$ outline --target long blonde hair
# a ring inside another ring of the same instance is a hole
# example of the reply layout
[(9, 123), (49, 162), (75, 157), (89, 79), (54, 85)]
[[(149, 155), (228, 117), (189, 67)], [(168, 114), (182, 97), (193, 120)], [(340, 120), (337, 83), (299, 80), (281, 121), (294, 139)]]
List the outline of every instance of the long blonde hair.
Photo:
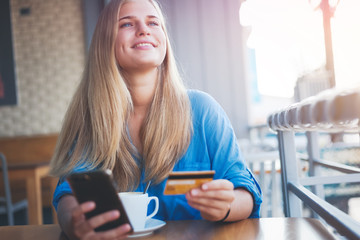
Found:
[(67, 110), (54, 155), (51, 161), (51, 168), (50, 175), (65, 177), (75, 169), (83, 166), (89, 169), (112, 169), (120, 191), (133, 190), (138, 186), (141, 174), (141, 168), (145, 167), (145, 181), (151, 180), (156, 184), (165, 179), (176, 163), (183, 155), (188, 148), (192, 132), (191, 110), (188, 96), (178, 72), (165, 26), (164, 18), (157, 2), (149, 0), (158, 12), (162, 22), (162, 26), (166, 36), (167, 46), (165, 59), (159, 69), (159, 81), (148, 114), (140, 131), (140, 137), (143, 145), (142, 162), (138, 162), (133, 158), (137, 155), (127, 133), (127, 121), (133, 109), (131, 96), (116, 61), (115, 54), (115, 44), (118, 26), (117, 20), (119, 11), (122, 5), (130, 0), (113, 0), (103, 9), (96, 26), (82, 79)]

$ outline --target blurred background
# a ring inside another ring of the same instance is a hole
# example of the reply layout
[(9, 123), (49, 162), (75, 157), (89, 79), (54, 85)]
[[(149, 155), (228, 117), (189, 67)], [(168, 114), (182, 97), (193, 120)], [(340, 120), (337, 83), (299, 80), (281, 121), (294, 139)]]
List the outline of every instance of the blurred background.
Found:
[[(168, 28), (177, 60), (186, 85), (209, 93), (222, 105), (231, 120), (240, 145), (264, 189), (271, 186), (279, 192), (264, 192), (266, 199), (262, 216), (282, 216), (280, 181), (276, 134), (268, 130), (265, 124), (268, 114), (329, 88), (352, 88), (360, 85), (359, 57), (360, 53), (360, 2), (356, 0), (180, 0), (158, 0), (165, 12)], [(1, 145), (2, 140), (6, 142), (21, 138), (31, 139), (40, 136), (51, 136), (53, 141), (59, 131), (68, 104), (81, 77), (93, 31), (100, 11), (107, 4), (108, 0), (5, 0), (0, 2), (0, 31), (0, 151), (6, 151)], [(347, 194), (345, 209), (359, 220), (359, 209), (358, 198), (359, 192)], [(51, 191), (43, 183), (43, 197), (44, 214), (50, 214)], [(24, 183), (11, 183), (13, 195), (24, 196)], [(260, 150), (273, 155), (266, 155), (265, 160), (250, 160), (259, 158), (250, 154)], [(333, 143), (329, 136), (323, 136), (323, 147)], [(349, 157), (358, 164), (359, 156), (355, 150)], [(299, 152), (305, 147), (300, 134)], [(48, 158), (50, 159), (54, 144), (50, 144)], [(351, 136), (349, 142), (358, 141), (358, 136)], [(44, 221), (52, 222), (51, 217)]]
[[(360, 9), (360, 3), (356, 0), (328, 0), (328, 11), (321, 0), (246, 0), (230, 0), (226, 1), (210, 0), (159, 0), (167, 16), (167, 24), (175, 51), (185, 82), (189, 88), (197, 88), (208, 92), (220, 102), (229, 116), (239, 138), (248, 136), (247, 125), (264, 124), (268, 114), (312, 93), (306, 93), (306, 89), (310, 87), (313, 91), (331, 87), (345, 88), (360, 85), (360, 75), (357, 58), (360, 54), (360, 17), (357, 13)], [(1, 56), (0, 111), (0, 136), (10, 136), (53, 133), (58, 132), (65, 109), (81, 76), (88, 46), (99, 14), (107, 0), (52, 0), (48, 1), (36, 0), (6, 0), (1, 3), (2, 18), (8, 15), (9, 19), (1, 32)], [(13, 65), (6, 65), (12, 60), (4, 56), (6, 52), (13, 61)], [(12, 70), (14, 76), (5, 78)], [(8, 104), (6, 98), (14, 99)], [(324, 19), (329, 21), (327, 25)]]

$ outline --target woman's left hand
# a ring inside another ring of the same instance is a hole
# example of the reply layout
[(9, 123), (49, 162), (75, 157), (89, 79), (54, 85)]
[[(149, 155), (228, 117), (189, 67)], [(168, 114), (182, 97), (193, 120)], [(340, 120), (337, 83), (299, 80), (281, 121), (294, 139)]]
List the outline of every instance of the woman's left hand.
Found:
[(230, 181), (222, 179), (214, 180), (210, 182), (203, 184), (200, 188), (196, 188), (191, 190), (186, 194), (186, 198), (190, 206), (200, 211), (203, 218), (210, 221), (218, 221), (223, 219), (226, 215), (230, 208), (231, 204), (235, 198), (234, 185)]

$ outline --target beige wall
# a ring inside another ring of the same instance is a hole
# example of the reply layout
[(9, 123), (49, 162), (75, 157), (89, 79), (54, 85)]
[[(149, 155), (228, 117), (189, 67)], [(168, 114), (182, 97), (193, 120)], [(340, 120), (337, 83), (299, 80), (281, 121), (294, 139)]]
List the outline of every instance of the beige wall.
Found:
[[(15, 106), (0, 107), (0, 137), (55, 133), (59, 131), (64, 114), (77, 84), (81, 76), (85, 59), (85, 51), (82, 6), (82, 0), (11, 0), (12, 27), (19, 103)], [(30, 7), (30, 15), (20, 16), (20, 9)]]

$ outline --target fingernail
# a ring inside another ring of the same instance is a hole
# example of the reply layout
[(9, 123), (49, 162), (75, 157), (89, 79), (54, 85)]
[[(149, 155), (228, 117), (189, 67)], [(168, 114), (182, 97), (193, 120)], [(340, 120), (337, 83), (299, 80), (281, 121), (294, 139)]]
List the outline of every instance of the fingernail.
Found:
[(195, 196), (198, 195), (199, 191), (196, 189), (194, 189), (191, 191), (191, 195)]
[(128, 229), (129, 232), (131, 229), (131, 228), (130, 224), (126, 224), (126, 228)]
[(131, 226), (128, 224), (126, 224), (122, 226), (125, 231), (130, 231), (131, 230)]
[(209, 187), (205, 184), (203, 184), (202, 187), (203, 190), (207, 190), (208, 188)]
[(89, 202), (88, 205), (89, 208), (91, 208), (95, 207), (95, 203), (93, 202)]
[(112, 217), (119, 217), (120, 214), (118, 210), (114, 210), (116, 211), (112, 211), (111, 215), (112, 213)]

